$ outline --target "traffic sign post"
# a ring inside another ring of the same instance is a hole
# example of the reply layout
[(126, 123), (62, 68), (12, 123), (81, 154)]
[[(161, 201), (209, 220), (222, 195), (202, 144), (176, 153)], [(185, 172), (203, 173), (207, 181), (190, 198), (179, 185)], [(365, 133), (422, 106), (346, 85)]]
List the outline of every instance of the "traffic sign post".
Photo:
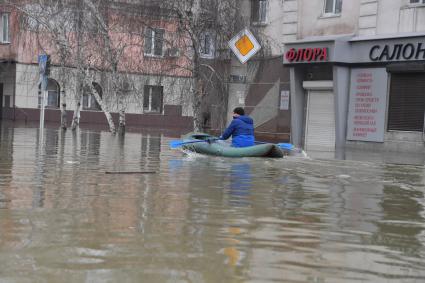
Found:
[(39, 80), (39, 85), (41, 85), (40, 91), (41, 89), (40, 114), (40, 146), (42, 146), (43, 142), (44, 131), (45, 109), (47, 98), (48, 73), (50, 72), (49, 68), (50, 62), (50, 56), (45, 54), (43, 54), (38, 56), (39, 72), (40, 77)]

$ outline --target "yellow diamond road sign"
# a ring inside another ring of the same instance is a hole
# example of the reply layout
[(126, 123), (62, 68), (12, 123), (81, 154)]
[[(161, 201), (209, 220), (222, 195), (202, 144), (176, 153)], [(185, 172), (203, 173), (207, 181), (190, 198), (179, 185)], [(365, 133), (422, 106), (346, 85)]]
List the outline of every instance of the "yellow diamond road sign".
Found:
[(245, 63), (247, 61), (253, 56), (261, 49), (260, 45), (253, 35), (248, 29), (244, 29), (235, 36), (229, 41), (229, 46), (232, 50), (241, 63)]

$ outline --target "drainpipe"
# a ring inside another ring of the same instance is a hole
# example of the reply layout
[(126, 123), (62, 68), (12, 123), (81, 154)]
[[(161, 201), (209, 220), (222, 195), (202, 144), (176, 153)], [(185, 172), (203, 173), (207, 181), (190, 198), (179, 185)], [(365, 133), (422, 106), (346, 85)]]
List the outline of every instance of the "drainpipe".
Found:
[(16, 121), (16, 63), (15, 65), (14, 79), (13, 84), (13, 100), (14, 116), (13, 121)]
[(425, 142), (425, 110), (424, 113), (424, 123), (422, 136), (424, 144)]

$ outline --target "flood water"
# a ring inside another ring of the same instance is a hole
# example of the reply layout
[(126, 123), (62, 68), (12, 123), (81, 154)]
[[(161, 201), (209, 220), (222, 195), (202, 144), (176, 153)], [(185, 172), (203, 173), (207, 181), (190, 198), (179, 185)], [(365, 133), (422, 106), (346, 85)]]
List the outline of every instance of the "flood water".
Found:
[[(38, 128), (2, 123), (0, 134), (0, 282), (314, 282), (425, 282), (425, 166), (421, 165), (405, 165), (360, 159), (341, 160), (293, 156), (282, 159), (243, 158), (233, 159), (186, 154), (168, 147), (171, 137), (159, 132), (128, 133), (123, 140), (106, 132), (85, 130), (60, 132), (57, 128), (45, 128), (44, 138), (45, 146), (40, 146)], [(154, 171), (154, 174), (105, 174), (106, 171), (119, 172)]]

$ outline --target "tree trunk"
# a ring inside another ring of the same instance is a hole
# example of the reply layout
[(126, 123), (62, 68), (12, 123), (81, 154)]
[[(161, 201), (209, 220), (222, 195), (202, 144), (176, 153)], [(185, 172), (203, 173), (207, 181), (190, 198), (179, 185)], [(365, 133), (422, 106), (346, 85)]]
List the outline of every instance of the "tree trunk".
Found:
[(67, 128), (67, 115), (66, 108), (65, 91), (63, 90), (62, 89), (61, 94), (60, 101), (62, 102), (61, 113), (61, 128), (64, 130), (68, 129)]
[(118, 131), (120, 135), (124, 135), (125, 133), (126, 120), (125, 113), (124, 109), (121, 109), (119, 113), (119, 129)]
[(74, 109), (73, 117), (72, 121), (71, 128), (74, 132), (79, 125), (80, 119), (80, 111), (81, 105), (79, 101), (75, 110)]
[(194, 131), (198, 132), (202, 130), (202, 109), (203, 89), (203, 84), (198, 74), (197, 73), (195, 79), (194, 77), (195, 82), (194, 93), (193, 101), (194, 123)]
[(109, 111), (107, 111), (104, 104), (102, 99), (99, 94), (95, 88), (90, 82), (88, 85), (90, 88), (91, 92), (94, 96), (97, 102), (101, 108), (104, 113), (106, 118), (109, 125), (110, 132), (113, 134), (117, 133), (116, 132), (115, 124), (113, 120), (112, 116)]

